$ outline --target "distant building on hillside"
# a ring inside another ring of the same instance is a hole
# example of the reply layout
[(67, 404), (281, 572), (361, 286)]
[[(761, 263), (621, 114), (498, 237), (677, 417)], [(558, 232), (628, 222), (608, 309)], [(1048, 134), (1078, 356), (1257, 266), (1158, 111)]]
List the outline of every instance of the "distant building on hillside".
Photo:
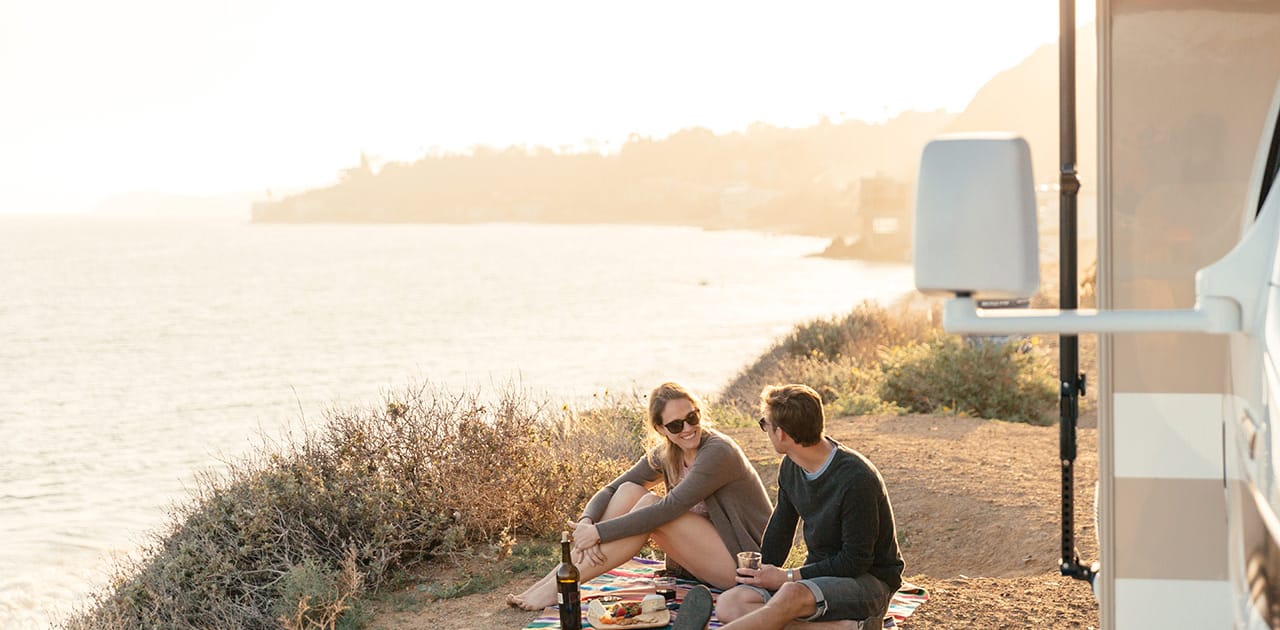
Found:
[(909, 261), (911, 254), (912, 209), (912, 183), (879, 174), (860, 178), (858, 187), (857, 206), (853, 211), (855, 228), (851, 240), (835, 240), (828, 248), (824, 255), (880, 261)]
[(912, 213), (912, 196), (910, 183), (882, 175), (861, 178), (859, 183), (858, 206), (855, 212), (859, 237), (899, 242), (909, 249)]
[(858, 204), (852, 212), (854, 216), (854, 231), (851, 238), (836, 237), (822, 254), (839, 258), (901, 262), (911, 260), (911, 182), (876, 174), (861, 178), (858, 184)]

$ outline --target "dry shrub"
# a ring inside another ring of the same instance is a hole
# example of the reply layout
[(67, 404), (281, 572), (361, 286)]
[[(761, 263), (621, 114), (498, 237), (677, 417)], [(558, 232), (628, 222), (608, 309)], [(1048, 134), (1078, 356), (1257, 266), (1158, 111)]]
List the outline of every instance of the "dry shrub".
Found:
[(598, 488), (639, 457), (640, 445), (631, 429), (639, 412), (619, 402), (579, 413), (532, 402), (526, 395), (506, 390), (491, 404), (474, 394), (452, 395), (418, 387), (388, 399), (379, 409), (329, 411), (323, 428), (279, 447), (269, 444), (245, 459), (229, 464), (225, 473), (200, 477), (192, 497), (170, 512), (171, 526), (153, 536), (138, 558), (119, 560), (111, 585), (92, 596), (88, 608), (63, 624), (70, 628), (302, 628), (341, 626), (364, 589), (376, 589), (401, 568), (442, 556), (508, 549), (514, 535), (549, 536)]
[(756, 427), (759, 414), (758, 408), (749, 408), (726, 404), (716, 401), (705, 402), (707, 414), (712, 420), (708, 426), (720, 428), (731, 427), (739, 428), (748, 427)]
[(321, 562), (311, 559), (306, 560), (284, 576), (281, 596), (277, 603), (278, 621), (285, 630), (320, 630), (336, 627), (345, 612), (351, 609), (349, 602), (362, 591), (363, 575), (356, 563), (354, 553), (347, 553), (339, 571), (334, 571)]
[(800, 325), (730, 383), (719, 403), (737, 411), (729, 416), (752, 418), (758, 414), (758, 394), (764, 386), (791, 382), (808, 384), (820, 393), (831, 415), (852, 415), (948, 412), (1034, 423), (1050, 423), (1057, 399), (1056, 381), (1048, 355), (1034, 339), (1015, 338), (1015, 344), (966, 340), (943, 333), (934, 323), (939, 320), (936, 300), (907, 298), (888, 308), (865, 302), (843, 317), (815, 320)]
[(1035, 344), (1003, 343), (938, 334), (928, 341), (895, 348), (885, 354), (882, 366), (884, 377), (879, 396), (914, 413), (957, 413), (980, 417), (1038, 424), (1051, 424), (1057, 401), (1056, 381), (1049, 361)]
[(847, 315), (810, 321), (796, 326), (791, 333), (733, 379), (720, 396), (720, 402), (739, 409), (745, 414), (754, 414), (758, 404), (758, 396), (763, 386), (792, 382), (805, 383), (821, 392), (828, 403), (843, 399), (849, 414), (859, 409), (867, 413), (891, 413), (893, 406), (883, 406), (874, 399), (878, 386), (880, 354), (890, 348), (926, 339), (935, 329), (930, 307), (904, 301), (887, 308), (873, 302), (863, 302)]
[(745, 417), (752, 417), (758, 415), (759, 395), (763, 387), (781, 382), (794, 382), (785, 377), (787, 373), (781, 366), (782, 362), (790, 356), (781, 344), (775, 344), (752, 364), (738, 373), (722, 391), (715, 402), (736, 410)]
[(886, 308), (874, 302), (865, 302), (843, 317), (816, 320), (797, 327), (781, 342), (789, 356), (808, 356), (821, 359), (835, 360), (844, 357), (850, 358), (856, 363), (864, 365), (874, 364), (883, 348), (896, 346), (920, 339), (934, 329), (929, 317), (923, 313), (902, 308)]

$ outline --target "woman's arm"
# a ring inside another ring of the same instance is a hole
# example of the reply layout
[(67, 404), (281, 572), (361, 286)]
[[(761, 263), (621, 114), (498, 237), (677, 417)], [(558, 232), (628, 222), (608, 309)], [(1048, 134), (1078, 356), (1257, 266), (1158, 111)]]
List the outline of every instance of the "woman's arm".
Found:
[(623, 483), (630, 482), (648, 488), (652, 487), (661, 477), (661, 473), (653, 468), (648, 455), (641, 457), (632, 468), (618, 477), (595, 493), (584, 508), (582, 515), (578, 520), (589, 519), (591, 523), (598, 523), (605, 512), (616, 491)]
[(743, 475), (743, 465), (734, 446), (718, 439), (711, 439), (704, 443), (687, 475), (671, 488), (666, 496), (656, 503), (601, 523), (596, 523), (600, 539), (605, 542), (643, 533), (652, 532), (658, 527), (677, 518), (696, 504)]

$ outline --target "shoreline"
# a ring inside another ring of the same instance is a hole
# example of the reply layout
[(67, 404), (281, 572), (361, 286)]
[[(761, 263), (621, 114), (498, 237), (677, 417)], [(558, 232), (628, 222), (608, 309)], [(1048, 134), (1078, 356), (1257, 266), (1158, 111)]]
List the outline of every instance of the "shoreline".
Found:
[(529, 227), (554, 226), (668, 228), (684, 228), (706, 232), (739, 232), (778, 236), (794, 236), (824, 240), (828, 243), (823, 251), (812, 255), (826, 258), (863, 260), (867, 262), (889, 262), (910, 263), (909, 251), (903, 251), (896, 246), (865, 246), (855, 237), (837, 234), (833, 235), (830, 231), (774, 225), (744, 225), (685, 223), (658, 223), (642, 221), (534, 221), (517, 219), (471, 220), (441, 220), (423, 221), (390, 219), (386, 220), (264, 220), (248, 217), (247, 223), (253, 225), (324, 225), (345, 226), (390, 225), (423, 226), (433, 225), (446, 226), (488, 225), (493, 226), (525, 226)]

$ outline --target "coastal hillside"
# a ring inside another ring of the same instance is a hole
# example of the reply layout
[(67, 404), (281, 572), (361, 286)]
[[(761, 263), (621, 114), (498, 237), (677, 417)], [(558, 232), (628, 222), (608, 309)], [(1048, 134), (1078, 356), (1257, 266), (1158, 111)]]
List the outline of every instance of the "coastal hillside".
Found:
[[(685, 225), (717, 229), (745, 229), (834, 237), (831, 256), (900, 260), (909, 258), (910, 211), (920, 152), (929, 139), (946, 132), (1014, 130), (1031, 144), (1036, 183), (1045, 186), (1042, 202), (1051, 211), (1057, 199), (1051, 188), (1058, 181), (1058, 45), (1052, 42), (985, 83), (962, 113), (907, 112), (877, 125), (856, 120), (828, 121), (804, 128), (781, 128), (759, 123), (737, 133), (717, 134), (702, 128), (685, 129), (661, 139), (634, 135), (616, 149), (596, 143), (586, 149), (512, 146), (504, 148), (478, 146), (465, 153), (431, 153), (415, 161), (381, 164), (364, 154), (331, 185), (252, 203), (252, 221), (269, 223), (344, 222), (459, 222), (631, 223)], [(1082, 233), (1092, 233), (1096, 152), (1096, 51), (1093, 25), (1080, 29), (1077, 48), (1078, 166), (1084, 186), (1080, 200)]]
[(254, 222), (483, 222), (487, 221), (672, 224), (827, 235), (851, 231), (859, 179), (877, 174), (902, 180), (911, 179), (923, 143), (943, 129), (952, 114), (907, 112), (882, 124), (825, 120), (816, 126), (794, 129), (757, 124), (744, 131), (720, 135), (701, 128), (686, 129), (664, 138), (632, 137), (615, 152), (565, 152), (543, 147), (476, 148), (469, 153), (428, 155), (412, 163), (392, 163), (377, 167), (366, 155), (331, 186), (252, 205)]
[[(946, 133), (1001, 130), (1015, 132), (1026, 139), (1031, 149), (1035, 181), (1040, 184), (1057, 183), (1059, 175), (1059, 93), (1058, 44), (1044, 45), (1018, 64), (995, 76), (978, 91), (966, 109), (947, 124)], [(1096, 26), (1091, 23), (1077, 30), (1076, 66), (1077, 166), (1086, 194), (1096, 185), (1097, 125), (1097, 96)]]

